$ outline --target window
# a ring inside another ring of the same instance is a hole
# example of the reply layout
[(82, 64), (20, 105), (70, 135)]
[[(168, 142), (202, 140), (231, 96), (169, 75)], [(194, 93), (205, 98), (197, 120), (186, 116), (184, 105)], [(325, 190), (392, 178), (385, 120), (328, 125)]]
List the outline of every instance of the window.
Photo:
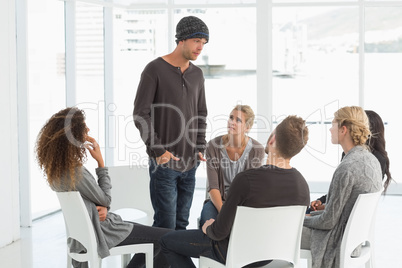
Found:
[(402, 6), (397, 7), (365, 7), (365, 79), (364, 83), (365, 89), (365, 108), (377, 112), (382, 118), (385, 124), (385, 133), (386, 147), (390, 161), (390, 167), (391, 175), (397, 183), (401, 183), (402, 172), (397, 168), (397, 163), (400, 162), (399, 141), (399, 134), (402, 130), (400, 122), (400, 114), (397, 110), (399, 106), (399, 97), (396, 96), (400, 90), (402, 83), (402, 78), (398, 71), (402, 69)]
[[(266, 126), (258, 120), (268, 118), (263, 113), (263, 107), (257, 107), (257, 87), (272, 91), (272, 99), (267, 99), (266, 104), (272, 106), (272, 118), (268, 124), (272, 127), (287, 115), (296, 114), (306, 119), (310, 126), (310, 138), (307, 148), (291, 163), (303, 173), (309, 182), (329, 182), (341, 156), (341, 148), (331, 144), (328, 130), (334, 113), (339, 107), (350, 105), (362, 105), (379, 113), (386, 123), (386, 138), (393, 177), (400, 183), (400, 170), (392, 168), (399, 161), (397, 133), (401, 132), (398, 114), (393, 107), (398, 107), (396, 95), (402, 82), (398, 72), (401, 68), (402, 42), (402, 1), (344, 1), (272, 0), (267, 16), (257, 18), (257, 8), (266, 0), (224, 0), (214, 1), (200, 0), (191, 2), (180, 0), (117, 0), (110, 2), (104, 1), (105, 7), (113, 6), (113, 15), (104, 21), (104, 8), (101, 0), (95, 5), (76, 1), (76, 103), (87, 112), (87, 122), (91, 129), (91, 133), (112, 156), (110, 160), (112, 165), (147, 164), (148, 160), (143, 141), (134, 125), (132, 116), (134, 99), (142, 70), (151, 60), (169, 53), (174, 49), (175, 26), (182, 17), (189, 15), (198, 16), (206, 22), (210, 31), (210, 40), (195, 63), (204, 71), (208, 113), (207, 141), (226, 132), (227, 116), (236, 104), (249, 104), (258, 117), (249, 135), (255, 138)], [(63, 2), (42, 0), (34, 5), (29, 4), (29, 70), (31, 124), (30, 128), (32, 145), (41, 126), (50, 115), (65, 107), (65, 84), (64, 17)], [(32, 161), (32, 205), (47, 211), (47, 205), (54, 203), (42, 199), (42, 191), (48, 188)], [(272, 52), (262, 71), (256, 68), (260, 51), (259, 42), (269, 45), (265, 49)], [(108, 43), (104, 36), (104, 25), (113, 27), (113, 51), (105, 51), (104, 45)], [(265, 75), (269, 65), (272, 69), (272, 86), (268, 83), (261, 86), (257, 77)], [(113, 74), (105, 73), (105, 55), (113, 54)], [(205, 177), (205, 166), (200, 166), (197, 177)], [(267, 40), (266, 33), (257, 32), (257, 28), (268, 31), (273, 40)], [(359, 46), (363, 35), (365, 45), (363, 54)], [(113, 81), (113, 85), (105, 90), (105, 80)], [(262, 23), (268, 27), (257, 27), (257, 23)], [(109, 121), (109, 127), (105, 128), (105, 121)], [(364, 21), (359, 17), (364, 13)]]
[(28, 1), (28, 22), (29, 26), (28, 37), (28, 56), (29, 114), (30, 118), (29, 125), (30, 138), (31, 180), (31, 207), (32, 217), (35, 218), (54, 210), (59, 207), (56, 196), (49, 187), (44, 177), (37, 164), (34, 148), (39, 131), (49, 118), (53, 114), (65, 108), (65, 51), (64, 47), (65, 43), (64, 36), (64, 3), (50, 0)]
[[(104, 40), (103, 7), (95, 5), (91, 5), (78, 2), (76, 6), (76, 73), (77, 77), (76, 86), (76, 103), (79, 108), (84, 110), (86, 115), (86, 123), (90, 130), (89, 134), (97, 140), (101, 148), (105, 148), (105, 123), (104, 100)], [(97, 164), (88, 153), (88, 161), (86, 165), (89, 171), (94, 174)], [(105, 158), (105, 151), (102, 150), (103, 157)]]
[[(355, 49), (358, 44), (359, 13), (357, 7), (328, 7), (310, 6), (306, 7), (273, 7), (273, 43), (273, 112), (274, 118), (279, 120), (285, 116), (294, 114), (305, 118), (309, 124), (310, 138), (305, 150), (293, 160), (295, 166), (298, 166), (304, 176), (312, 181), (330, 181), (334, 168), (338, 165), (341, 155), (340, 147), (331, 144), (328, 130), (335, 111), (342, 106), (358, 104), (359, 90), (359, 56)], [(311, 168), (310, 163), (315, 163), (315, 169)]]
[[(148, 159), (143, 141), (141, 140), (139, 132), (134, 125), (132, 113), (134, 100), (141, 73), (146, 64), (157, 57), (162, 56), (168, 53), (167, 33), (168, 31), (166, 22), (168, 18), (165, 11), (157, 10), (148, 11), (144, 10), (134, 11), (136, 10), (116, 9), (113, 12), (120, 15), (122, 19), (118, 21), (114, 20), (114, 42), (115, 46), (114, 55), (114, 69), (113, 116), (112, 120), (115, 127), (113, 130), (109, 129), (107, 131), (113, 131), (112, 135), (116, 138), (108, 144), (113, 148), (114, 154), (113, 165), (148, 165)], [(126, 32), (135, 33), (135, 35), (130, 35), (131, 41), (127, 42)], [(133, 19), (135, 17), (135, 23), (127, 23)]]

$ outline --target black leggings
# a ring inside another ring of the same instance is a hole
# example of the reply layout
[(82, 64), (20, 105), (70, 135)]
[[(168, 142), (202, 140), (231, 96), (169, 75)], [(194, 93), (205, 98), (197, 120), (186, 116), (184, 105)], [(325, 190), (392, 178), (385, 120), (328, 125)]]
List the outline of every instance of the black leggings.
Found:
[[(174, 231), (174, 230), (163, 228), (154, 227), (143, 225), (137, 223), (133, 223), (134, 226), (132, 231), (125, 240), (116, 246), (120, 246), (136, 244), (153, 243), (154, 245), (154, 267), (169, 267), (169, 266), (164, 256), (160, 251), (160, 246), (159, 241), (160, 237), (169, 232)], [(132, 268), (143, 267), (145, 263), (145, 254), (140, 253), (134, 255), (127, 267), (128, 268)]]

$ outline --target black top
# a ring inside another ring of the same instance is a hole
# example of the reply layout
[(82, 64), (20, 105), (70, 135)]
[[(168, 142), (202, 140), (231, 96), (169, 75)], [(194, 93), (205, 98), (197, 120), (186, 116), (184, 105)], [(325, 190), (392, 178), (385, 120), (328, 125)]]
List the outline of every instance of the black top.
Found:
[(219, 244), (227, 249), (230, 232), (233, 224), (237, 208), (237, 206), (244, 206), (258, 208), (282, 206), (295, 205), (303, 205), (307, 207), (310, 201), (310, 196), (308, 184), (300, 172), (296, 168), (284, 169), (269, 165), (265, 165), (259, 168), (251, 169), (239, 173), (234, 179), (228, 192), (227, 199), (223, 205), (221, 210), (215, 222), (207, 228), (207, 234), (209, 238), (216, 241), (220, 241)]

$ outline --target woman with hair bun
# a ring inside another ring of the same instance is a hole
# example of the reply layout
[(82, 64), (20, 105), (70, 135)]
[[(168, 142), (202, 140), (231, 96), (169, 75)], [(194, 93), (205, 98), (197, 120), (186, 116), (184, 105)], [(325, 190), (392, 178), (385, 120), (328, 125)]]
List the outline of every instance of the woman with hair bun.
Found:
[[(368, 118), (364, 110), (360, 107), (354, 106), (344, 107), (335, 112), (330, 130), (332, 143), (341, 145), (345, 156), (335, 171), (332, 179), (327, 197), (327, 202), (324, 210), (314, 211), (305, 217), (302, 236), (301, 249), (311, 249), (313, 268), (335, 268), (339, 267), (341, 242), (344, 230), (354, 205), (357, 199), (360, 194), (377, 192), (382, 189), (382, 174), (380, 164), (376, 157), (371, 153), (366, 143), (371, 135)], [(354, 252), (355, 256), (359, 256), (359, 246)]]
[[(386, 192), (388, 187), (392, 180), (392, 177), (390, 171), (390, 161), (386, 150), (385, 131), (384, 124), (382, 118), (375, 112), (371, 110), (365, 110), (368, 117), (369, 121), (371, 136), (366, 142), (371, 152), (378, 160), (381, 166), (383, 183), (384, 189), (384, 195)], [(326, 199), (327, 195), (324, 195), (316, 200), (312, 201), (310, 207), (306, 213), (308, 214), (312, 211), (321, 210), (325, 208)], [(341, 161), (345, 155), (343, 151)]]

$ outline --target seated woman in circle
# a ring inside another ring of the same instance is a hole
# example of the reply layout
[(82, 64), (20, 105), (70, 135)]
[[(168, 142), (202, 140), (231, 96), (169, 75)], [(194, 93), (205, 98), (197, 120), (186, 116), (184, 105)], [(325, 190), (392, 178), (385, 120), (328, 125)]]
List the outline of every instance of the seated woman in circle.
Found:
[[(388, 187), (392, 180), (392, 177), (390, 171), (390, 162), (386, 148), (385, 133), (385, 129), (383, 121), (381, 117), (375, 112), (371, 110), (364, 110), (369, 120), (369, 124), (371, 133), (372, 133), (370, 137), (366, 142), (366, 144), (369, 148), (372, 154), (377, 158), (381, 165), (384, 193), (385, 194)], [(311, 202), (310, 208), (306, 212), (308, 215), (311, 211), (324, 210), (325, 206), (327, 195), (324, 195), (318, 199)], [(343, 151), (341, 161), (344, 158), (345, 154)]]
[[(108, 169), (105, 165), (99, 145), (94, 138), (88, 135), (89, 129), (85, 122), (85, 115), (83, 111), (77, 108), (66, 108), (53, 115), (46, 123), (39, 133), (36, 145), (36, 152), (38, 164), (45, 174), (48, 183), (52, 190), (59, 192), (76, 191), (80, 192), (93, 224), (98, 244), (98, 253), (101, 258), (109, 256), (109, 249), (113, 247), (133, 244), (154, 243), (154, 267), (169, 267), (163, 254), (160, 254), (159, 238), (172, 230), (147, 226), (136, 223), (124, 221), (120, 216), (108, 211), (111, 203), (111, 179), (108, 174)], [(86, 153), (87, 149), (98, 165), (96, 169), (97, 180), (89, 172), (83, 165), (86, 161)], [(134, 255), (127, 267), (142, 267), (146, 261), (143, 253)], [(69, 245), (70, 251), (78, 253), (86, 249), (78, 242), (74, 240)], [(87, 267), (87, 263), (81, 263), (73, 260), (73, 267)]]
[[(345, 154), (345, 156), (334, 172), (329, 189), (327, 197), (327, 203), (324, 209), (319, 211), (315, 211), (305, 217), (302, 234), (301, 245), (301, 249), (310, 249), (312, 256), (312, 268), (332, 268), (339, 267), (340, 263), (340, 250), (343, 234), (348, 220), (358, 196), (361, 194), (379, 192), (382, 188), (382, 173), (380, 163), (370, 150), (366, 143), (371, 134), (369, 124), (369, 120), (365, 112), (361, 107), (355, 106), (350, 106), (341, 108), (335, 112), (330, 131), (332, 144), (339, 144)], [(358, 246), (351, 256), (359, 256), (360, 247)]]
[(255, 116), (253, 111), (249, 105), (238, 105), (230, 112), (227, 128), (229, 132), (225, 135), (219, 136), (209, 141), (206, 148), (207, 170), (208, 187), (207, 188), (210, 198), (205, 201), (201, 214), (200, 222), (201, 227), (207, 219), (215, 219), (220, 211), (231, 183), (234, 178), (239, 172), (252, 168), (256, 168), (261, 166), (265, 155), (264, 146), (247, 135), (253, 125)]

